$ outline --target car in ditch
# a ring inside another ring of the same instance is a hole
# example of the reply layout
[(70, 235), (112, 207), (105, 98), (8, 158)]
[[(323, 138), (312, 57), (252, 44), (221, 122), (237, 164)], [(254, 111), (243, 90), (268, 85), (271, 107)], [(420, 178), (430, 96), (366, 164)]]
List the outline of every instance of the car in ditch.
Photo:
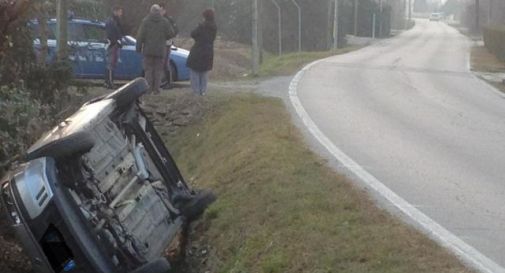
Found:
[(181, 233), (189, 221), (200, 215), (215, 198), (211, 192), (192, 190), (185, 181), (166, 147), (139, 103), (139, 99), (147, 90), (147, 83), (143, 78), (138, 78), (110, 94), (99, 97), (86, 103), (74, 114), (60, 123), (29, 148), (22, 162), (12, 169), (4, 179), (0, 180), (0, 208), (8, 224), (17, 236), (31, 260), (35, 272), (51, 272), (156, 273), (169, 272), (170, 264), (164, 257), (165, 251)]

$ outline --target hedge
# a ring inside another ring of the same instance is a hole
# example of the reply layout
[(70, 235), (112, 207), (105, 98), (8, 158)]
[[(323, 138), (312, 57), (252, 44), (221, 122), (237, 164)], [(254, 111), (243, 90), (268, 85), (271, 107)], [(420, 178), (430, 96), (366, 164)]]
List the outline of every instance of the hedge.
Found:
[(488, 26), (484, 28), (483, 33), (484, 41), (486, 48), (500, 59), (505, 61), (505, 26)]

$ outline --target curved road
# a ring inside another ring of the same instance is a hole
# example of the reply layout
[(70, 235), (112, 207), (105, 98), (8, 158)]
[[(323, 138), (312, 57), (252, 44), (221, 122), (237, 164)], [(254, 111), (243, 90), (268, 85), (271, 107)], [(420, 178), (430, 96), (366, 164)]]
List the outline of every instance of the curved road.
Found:
[(469, 71), (468, 54), (472, 42), (444, 23), (418, 20), (415, 28), (389, 40), (385, 40), (358, 51), (325, 59), (307, 69), (299, 80), (297, 90), (299, 101), (319, 130), (337, 147), (390, 189), (449, 231), (498, 264), (505, 268), (505, 97), (489, 86), (474, 77)]

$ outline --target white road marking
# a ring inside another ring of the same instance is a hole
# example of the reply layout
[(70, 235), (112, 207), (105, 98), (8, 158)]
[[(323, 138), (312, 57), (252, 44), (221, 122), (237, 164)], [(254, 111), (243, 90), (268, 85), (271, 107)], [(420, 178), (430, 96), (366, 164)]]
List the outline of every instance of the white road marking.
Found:
[(479, 272), (488, 273), (505, 273), (505, 269), (462, 240), (433, 220), (395, 193), (338, 148), (317, 126), (306, 111), (297, 95), (298, 85), (305, 72), (324, 60), (319, 60), (309, 64), (297, 73), (291, 82), (289, 88), (289, 97), (292, 105), (303, 122), (312, 135), (346, 168), (353, 173), (367, 185), (371, 189), (384, 198), (406, 216), (413, 220), (417, 224), (419, 229), (425, 233), (439, 244), (455, 254), (461, 261)]

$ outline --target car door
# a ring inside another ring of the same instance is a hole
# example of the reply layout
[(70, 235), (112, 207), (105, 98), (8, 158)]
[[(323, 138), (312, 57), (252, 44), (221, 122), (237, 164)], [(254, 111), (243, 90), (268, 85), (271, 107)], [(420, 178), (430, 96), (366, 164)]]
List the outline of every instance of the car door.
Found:
[[(56, 21), (52, 20), (48, 22), (48, 41), (47, 39), (48, 48), (46, 62), (48, 63), (52, 63), (56, 62), (57, 56), (57, 46), (58, 48), (56, 37)], [(75, 77), (79, 77), (82, 72), (79, 61), (78, 52), (78, 42), (71, 39), (75, 36), (67, 35), (68, 39), (69, 59), (72, 69), (73, 73)], [(38, 33), (34, 42), (35, 50), (40, 50), (40, 44), (39, 35)], [(75, 27), (71, 26), (73, 24), (69, 24), (68, 30), (69, 34)], [(39, 31), (38, 29), (35, 31)]]
[[(103, 78), (105, 74), (108, 42), (106, 38), (105, 26), (102, 24), (83, 24), (83, 29), (86, 37), (89, 60), (89, 62), (82, 66), (88, 78)], [(122, 39), (122, 46), (114, 73), (114, 78), (122, 80), (130, 80), (140, 76), (142, 71), (141, 64), (141, 57), (135, 50), (135, 41), (128, 36), (127, 36)]]
[(135, 39), (130, 36), (126, 36), (122, 38), (122, 47), (120, 53), (118, 65), (116, 71), (116, 79), (129, 80), (133, 79), (142, 75), (143, 68), (142, 67), (142, 55), (136, 52), (136, 43)]
[(105, 32), (103, 26), (99, 24), (89, 23), (82, 23), (81, 26), (82, 31), (84, 48), (83, 47), (82, 52), (86, 56), (82, 60), (81, 66), (83, 73), (83, 78), (94, 79), (102, 79), (105, 73), (106, 59), (106, 51), (107, 41), (105, 37)]
[(86, 78), (86, 73), (85, 66), (87, 62), (88, 49), (86, 45), (84, 32), (81, 23), (74, 21), (70, 21), (67, 26), (68, 36), (67, 34), (69, 53), (69, 59), (71, 62), (74, 69), (74, 74), (76, 78)]

